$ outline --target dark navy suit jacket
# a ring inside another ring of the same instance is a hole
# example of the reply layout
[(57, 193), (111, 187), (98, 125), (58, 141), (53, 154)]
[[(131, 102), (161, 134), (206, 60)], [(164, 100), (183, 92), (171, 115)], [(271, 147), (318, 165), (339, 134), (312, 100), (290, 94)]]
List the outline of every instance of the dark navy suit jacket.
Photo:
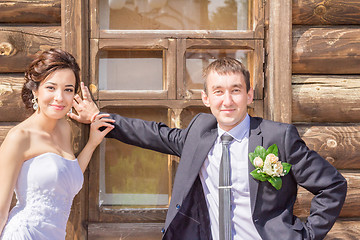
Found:
[[(249, 176), (251, 210), (253, 222), (262, 239), (267, 240), (289, 239), (293, 240), (308, 239), (323, 239), (334, 223), (339, 214), (345, 199), (347, 188), (346, 180), (334, 167), (316, 153), (308, 148), (300, 137), (295, 126), (251, 117), (250, 124), (249, 152), (253, 152), (258, 145), (267, 148), (273, 144), (277, 144), (280, 161), (292, 164), (291, 172), (282, 178), (283, 186), (278, 191), (267, 182), (261, 182)], [(165, 124), (123, 117), (112, 113), (110, 117), (116, 120), (114, 129), (107, 136), (129, 144), (181, 157), (175, 177), (172, 195), (163, 232), (163, 239), (176, 240), (189, 240), (212, 239), (207, 206), (199, 177), (199, 171), (217, 137), (217, 123), (214, 115), (201, 113), (194, 117), (186, 129), (169, 128)], [(315, 195), (311, 203), (310, 214), (304, 222), (292, 214), (297, 194), (298, 185), (303, 187)], [(249, 173), (254, 169), (253, 165), (249, 162)]]

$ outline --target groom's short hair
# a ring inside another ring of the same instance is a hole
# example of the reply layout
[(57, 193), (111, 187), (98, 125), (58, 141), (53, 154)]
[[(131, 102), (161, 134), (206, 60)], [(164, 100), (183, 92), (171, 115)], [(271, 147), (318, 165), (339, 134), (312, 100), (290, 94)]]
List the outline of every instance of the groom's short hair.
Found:
[(207, 78), (209, 74), (213, 71), (219, 74), (219, 75), (238, 74), (243, 74), (246, 85), (246, 87), (247, 93), (250, 89), (250, 74), (243, 63), (233, 58), (229, 57), (224, 57), (216, 60), (211, 63), (203, 70), (204, 88), (205, 93), (207, 93)]

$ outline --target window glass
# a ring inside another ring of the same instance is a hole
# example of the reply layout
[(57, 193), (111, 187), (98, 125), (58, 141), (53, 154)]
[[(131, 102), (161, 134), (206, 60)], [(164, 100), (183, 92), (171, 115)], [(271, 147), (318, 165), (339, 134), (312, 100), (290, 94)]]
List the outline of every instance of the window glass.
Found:
[[(128, 207), (143, 207), (164, 206), (168, 204), (169, 198), (169, 182), (168, 155), (149, 150), (144, 149), (126, 144), (114, 139), (105, 139), (100, 148), (101, 155), (100, 160), (100, 205), (108, 205), (117, 206), (121, 208)], [(132, 117), (146, 120), (159, 121), (167, 124), (168, 120), (168, 110), (163, 108), (153, 108), (147, 107), (133, 108), (109, 109), (102, 110), (107, 112), (117, 113), (127, 117)]]
[(99, 54), (99, 90), (163, 90), (163, 51), (159, 50), (113, 50), (111, 51), (101, 51)]
[(248, 9), (249, 7), (248, 0), (157, 0), (99, 0), (100, 14), (100, 29), (137, 30), (246, 30), (249, 28), (248, 17)]

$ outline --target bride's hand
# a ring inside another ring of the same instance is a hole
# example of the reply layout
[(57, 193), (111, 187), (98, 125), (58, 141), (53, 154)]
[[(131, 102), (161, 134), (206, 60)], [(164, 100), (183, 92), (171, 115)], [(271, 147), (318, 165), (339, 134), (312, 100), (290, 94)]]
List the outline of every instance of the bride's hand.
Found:
[(116, 121), (107, 117), (111, 116), (108, 114), (98, 114), (93, 121), (90, 126), (90, 130), (89, 143), (90, 143), (96, 147), (96, 146), (100, 144), (103, 139), (114, 127), (113, 123)]
[(91, 95), (88, 89), (84, 84), (82, 81), (81, 84), (80, 83), (83, 99), (77, 94), (75, 96), (73, 102), (73, 106), (76, 111), (78, 115), (74, 113), (68, 113), (68, 116), (73, 119), (79, 122), (87, 124), (91, 123), (99, 112), (99, 110), (95, 103), (92, 100)]

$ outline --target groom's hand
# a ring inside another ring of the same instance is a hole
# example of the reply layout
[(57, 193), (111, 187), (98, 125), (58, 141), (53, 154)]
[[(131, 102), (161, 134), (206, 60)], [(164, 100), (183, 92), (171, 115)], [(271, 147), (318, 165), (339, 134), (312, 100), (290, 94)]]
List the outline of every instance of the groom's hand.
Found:
[(73, 106), (77, 113), (77, 114), (72, 113), (68, 113), (68, 116), (73, 119), (79, 122), (87, 124), (91, 123), (96, 116), (99, 112), (99, 110), (95, 103), (92, 100), (90, 93), (88, 89), (84, 84), (85, 83), (81, 82), (81, 91), (83, 96), (83, 100), (77, 93), (75, 96), (73, 102)]

